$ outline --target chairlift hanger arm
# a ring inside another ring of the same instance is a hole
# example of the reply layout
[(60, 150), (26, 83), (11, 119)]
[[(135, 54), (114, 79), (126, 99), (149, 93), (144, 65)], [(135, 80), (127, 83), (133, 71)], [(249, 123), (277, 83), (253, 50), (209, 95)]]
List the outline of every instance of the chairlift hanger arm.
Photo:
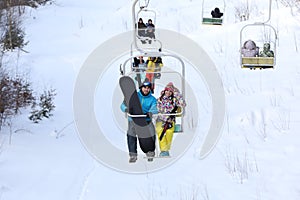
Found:
[[(147, 8), (150, 1), (151, 0), (143, 0), (145, 1), (145, 5), (141, 6), (141, 4), (139, 4), (139, 6), (141, 9), (146, 8)], [(138, 1), (141, 2), (141, 0)]]
[(271, 15), (272, 5), (272, 0), (269, 0), (269, 12), (268, 19), (264, 22), (256, 22), (253, 24), (264, 24), (268, 23), (271, 19)]
[(275, 43), (274, 41), (275, 45), (276, 45), (277, 35), (276, 29), (272, 26), (271, 25), (260, 22), (257, 22), (253, 24), (248, 24), (243, 27), (242, 28), (240, 32), (240, 49), (243, 45), (243, 33), (244, 29), (250, 26), (266, 26), (272, 29), (274, 33), (275, 39), (274, 37)]
[(266, 21), (263, 23), (268, 23), (271, 19), (271, 14), (272, 4), (272, 0), (269, 0), (269, 15), (267, 21)]
[[(135, 15), (136, 13), (136, 6), (137, 2), (140, 2), (140, 0), (135, 0), (132, 5), (132, 15), (134, 30), (135, 28), (135, 24), (137, 20)], [(145, 8), (147, 8), (150, 0), (145, 0), (146, 3), (145, 4), (147, 5), (143, 6), (138, 6), (140, 7), (140, 11), (139, 12)]]
[(133, 30), (135, 30), (137, 28), (135, 24), (136, 24), (136, 19), (135, 12), (136, 14), (135, 9), (136, 5), (139, 0), (135, 0), (132, 6), (132, 12), (133, 26)]

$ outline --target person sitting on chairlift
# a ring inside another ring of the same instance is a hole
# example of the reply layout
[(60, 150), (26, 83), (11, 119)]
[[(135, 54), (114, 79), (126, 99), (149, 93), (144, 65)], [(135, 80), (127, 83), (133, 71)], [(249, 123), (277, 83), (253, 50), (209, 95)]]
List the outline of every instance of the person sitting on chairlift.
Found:
[(244, 44), (242, 48), (241, 47), (241, 52), (244, 57), (258, 57), (259, 51), (259, 47), (256, 46), (255, 42), (251, 40), (247, 40)]
[(265, 43), (263, 46), (263, 51), (261, 51), (259, 56), (262, 57), (274, 57), (274, 53), (271, 49), (270, 51), (270, 43)]
[(219, 8), (217, 6), (215, 9), (211, 11), (211, 14), (213, 18), (221, 18), (223, 15), (223, 13), (221, 13)]
[(146, 72), (146, 77), (151, 83), (151, 92), (154, 93), (155, 83), (155, 79), (160, 79), (161, 75), (159, 72), (163, 66), (162, 58), (160, 57), (148, 57), (148, 60), (146, 62), (147, 67)]
[(145, 31), (147, 27), (146, 27), (145, 23), (144, 23), (142, 18), (139, 18), (138, 24), (137, 25), (138, 31), (138, 35), (144, 37), (145, 37)]
[(134, 71), (138, 72), (142, 71), (142, 72), (146, 70), (146, 64), (144, 58), (143, 60), (143, 56), (138, 56), (140, 57), (134, 57), (133, 68), (134, 66)]
[[(155, 32), (154, 34), (155, 30), (155, 25), (153, 24), (151, 18), (150, 20), (149, 18), (148, 23), (146, 23), (146, 36), (152, 39), (155, 39)], [(151, 44), (151, 40), (149, 40), (149, 44)]]
[(144, 58), (143, 60), (143, 56), (138, 56), (140, 57), (134, 57), (133, 67), (133, 71), (136, 72), (137, 72), (135, 79), (137, 82), (140, 78), (140, 80), (144, 80), (145, 78), (145, 73), (144, 73), (146, 69), (146, 66), (147, 68)]
[[(138, 32), (138, 36), (142, 37), (146, 37), (146, 28), (147, 28), (145, 24), (146, 23), (144, 23), (142, 18), (139, 18), (139, 20), (137, 24)], [(141, 40), (141, 41), (144, 45), (146, 43), (145, 40)]]
[(169, 152), (171, 148), (173, 135), (175, 130), (175, 116), (173, 115), (172, 114), (177, 113), (178, 109), (186, 106), (186, 103), (182, 95), (179, 91), (173, 84), (174, 83), (170, 82), (166, 86), (162, 92), (161, 90), (161, 95), (157, 100), (157, 108), (160, 114), (169, 114), (171, 115), (159, 115), (156, 122), (156, 130), (157, 136), (159, 140), (160, 153), (159, 156), (170, 156)]

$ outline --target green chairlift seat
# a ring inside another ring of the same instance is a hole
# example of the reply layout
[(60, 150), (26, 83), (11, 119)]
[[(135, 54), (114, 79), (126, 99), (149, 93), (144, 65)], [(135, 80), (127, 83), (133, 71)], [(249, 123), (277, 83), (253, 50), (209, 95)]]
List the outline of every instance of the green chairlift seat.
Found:
[(205, 16), (202, 20), (202, 24), (211, 25), (222, 25), (223, 21), (223, 19), (221, 18), (205, 18)]

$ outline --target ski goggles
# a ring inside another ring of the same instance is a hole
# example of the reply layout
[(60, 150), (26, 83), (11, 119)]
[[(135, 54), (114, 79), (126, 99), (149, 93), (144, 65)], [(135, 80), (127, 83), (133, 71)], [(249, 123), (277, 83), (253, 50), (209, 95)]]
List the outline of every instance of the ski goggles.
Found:
[(151, 87), (151, 83), (149, 82), (144, 82), (141, 87)]

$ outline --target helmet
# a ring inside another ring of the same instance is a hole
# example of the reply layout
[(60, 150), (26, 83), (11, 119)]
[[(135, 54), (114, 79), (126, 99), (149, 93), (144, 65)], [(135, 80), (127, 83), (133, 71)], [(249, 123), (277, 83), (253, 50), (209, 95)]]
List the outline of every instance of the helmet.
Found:
[(145, 80), (140, 87), (140, 88), (145, 87), (150, 87), (150, 89), (152, 85), (151, 82), (150, 82), (147, 80)]

